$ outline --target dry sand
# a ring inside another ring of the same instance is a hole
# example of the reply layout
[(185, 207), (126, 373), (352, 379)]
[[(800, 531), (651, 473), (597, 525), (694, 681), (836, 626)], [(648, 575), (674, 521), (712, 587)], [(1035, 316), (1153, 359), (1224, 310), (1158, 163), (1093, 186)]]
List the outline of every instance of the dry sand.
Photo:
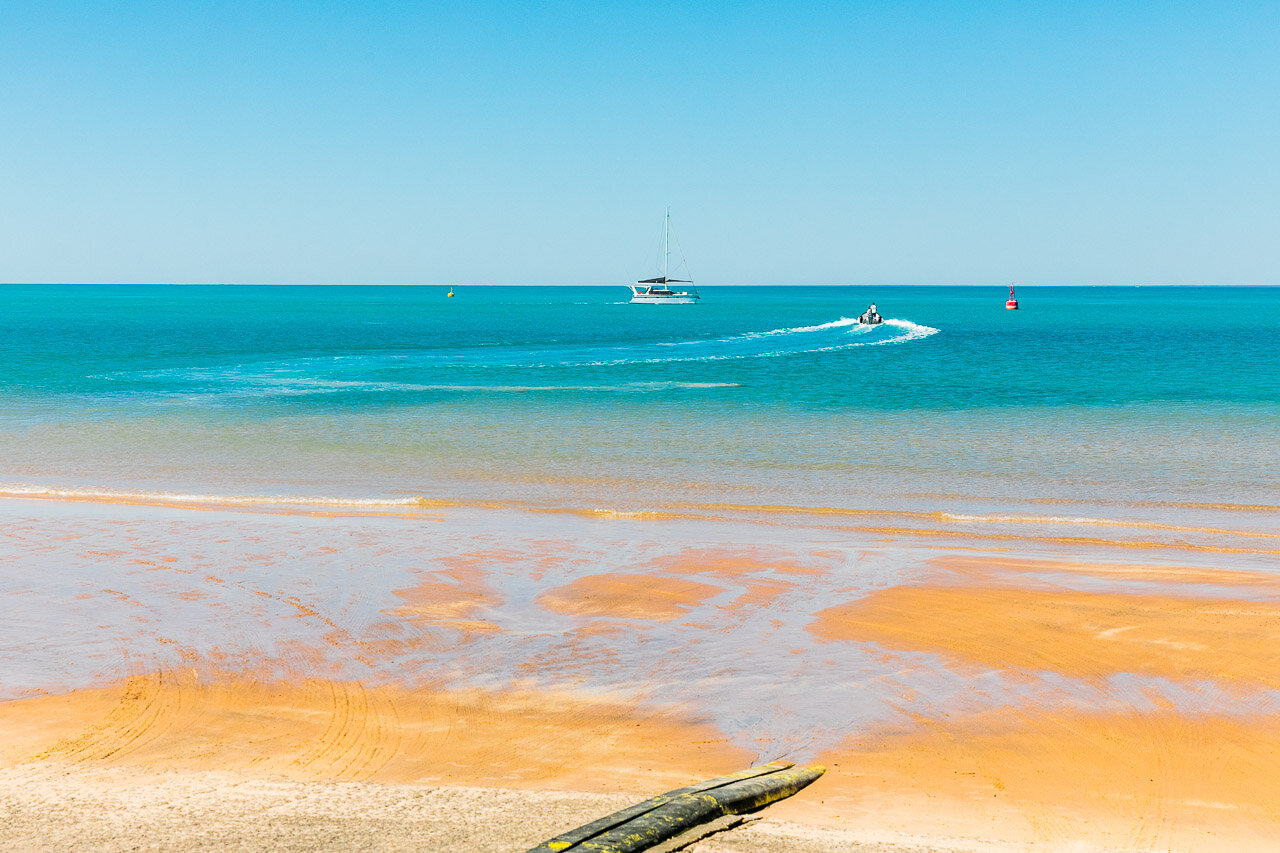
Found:
[[(582, 821), (584, 815), (606, 814), (631, 803), (628, 797), (576, 793), (515, 791), (497, 788), (437, 787), (340, 782), (312, 783), (260, 779), (224, 772), (146, 773), (120, 768), (71, 769), (60, 765), (0, 769), (0, 844), (7, 850), (60, 851), (180, 850), (185, 851), (268, 851), (359, 850), (452, 853), (522, 851)], [(832, 851), (918, 853), (945, 849), (907, 839), (894, 843), (858, 841), (845, 832), (763, 819), (703, 840), (688, 849), (694, 853), (828, 853)], [(944, 848), (1009, 853), (1008, 844)]]

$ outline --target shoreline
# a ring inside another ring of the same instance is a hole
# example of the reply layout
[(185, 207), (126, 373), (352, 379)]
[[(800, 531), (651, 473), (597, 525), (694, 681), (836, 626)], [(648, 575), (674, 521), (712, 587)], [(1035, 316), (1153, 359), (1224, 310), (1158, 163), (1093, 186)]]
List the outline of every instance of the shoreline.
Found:
[[(1138, 517), (1103, 517), (1002, 510), (983, 513), (940, 510), (675, 501), (644, 510), (566, 505), (514, 500), (459, 500), (421, 496), (370, 498), (207, 494), (97, 490), (52, 487), (11, 488), (0, 488), (0, 502), (132, 507), (168, 510), (326, 518), (395, 518), (441, 522), (451, 513), (490, 513), (576, 517), (602, 521), (704, 522), (780, 528), (805, 527), (876, 538), (881, 544), (897, 539), (913, 545), (971, 550), (1006, 551), (1014, 549), (1115, 551), (1122, 562), (1131, 559), (1124, 551), (1142, 551), (1229, 556), (1250, 559), (1280, 555), (1280, 505), (1150, 501), (1083, 501), (1050, 499), (969, 498), (965, 501), (1067, 507), (1160, 509), (1223, 514), (1212, 523), (1171, 523)], [(1268, 529), (1249, 529), (1237, 525), (1241, 515), (1256, 516)], [(1118, 531), (1111, 537), (1071, 532), (1092, 529)], [(876, 523), (840, 523), (840, 519), (880, 520)], [(1189, 541), (1195, 535), (1208, 541)]]

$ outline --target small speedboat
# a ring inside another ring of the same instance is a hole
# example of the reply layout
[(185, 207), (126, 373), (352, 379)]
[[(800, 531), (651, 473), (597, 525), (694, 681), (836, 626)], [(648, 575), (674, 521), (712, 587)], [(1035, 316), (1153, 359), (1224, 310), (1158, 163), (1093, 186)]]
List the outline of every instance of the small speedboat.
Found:
[(883, 323), (883, 317), (877, 311), (876, 306), (873, 302), (865, 313), (858, 318), (858, 323), (865, 325), (875, 325)]

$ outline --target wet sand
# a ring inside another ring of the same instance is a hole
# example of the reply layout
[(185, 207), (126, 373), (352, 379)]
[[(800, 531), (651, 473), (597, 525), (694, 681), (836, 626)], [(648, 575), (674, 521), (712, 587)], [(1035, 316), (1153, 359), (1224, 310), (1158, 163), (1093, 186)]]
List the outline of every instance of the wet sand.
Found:
[(431, 514), (303, 513), (11, 502), (0, 558), (6, 582), (4, 703), (0, 703), (0, 843), (18, 849), (352, 849), (523, 850), (547, 836), (659, 791), (777, 757), (828, 765), (826, 777), (755, 824), (697, 845), (694, 850), (1269, 850), (1280, 840), (1280, 584), (1276, 575), (1219, 556), (1194, 560), (1175, 546), (1131, 560), (1132, 549), (1009, 552), (1005, 538), (976, 554), (973, 536), (882, 539), (831, 528), (822, 514), (808, 528), (755, 519), (621, 519), (432, 508)]
[[(191, 675), (136, 676), (123, 684), (0, 705), (0, 804), (6, 816), (0, 835), (6, 849), (254, 849), (523, 850), (563, 830), (662, 790), (746, 766), (750, 757), (703, 725), (555, 696), (412, 693), (328, 682), (286, 685), (227, 680), (205, 684)], [(805, 795), (771, 808), (765, 821), (693, 848), (699, 850), (1153, 850), (1270, 849), (1280, 817), (1280, 717), (1194, 718), (1171, 712), (1107, 716), (1025, 709), (980, 719), (921, 722), (904, 730), (862, 734), (821, 755), (830, 772)]]
[(431, 783), (600, 792), (677, 786), (701, 774), (716, 776), (746, 766), (751, 756), (710, 727), (658, 712), (640, 716), (626, 708), (555, 693), (410, 690), (333, 681), (266, 683), (230, 677), (208, 679), (192, 673), (169, 672), (131, 677), (113, 686), (10, 702), (0, 707), (0, 725), (5, 733), (0, 759), (11, 765), (45, 761), (87, 765), (118, 764), (168, 771), (227, 770), (303, 781), (330, 780)]
[(1000, 838), (1030, 848), (1132, 850), (1275, 850), (1280, 833), (1280, 715), (1231, 718), (1186, 716), (1171, 709), (1142, 714), (1102, 715), (1056, 709), (1016, 709), (975, 719), (923, 721), (914, 730), (858, 735), (823, 757), (843, 782), (827, 791), (820, 810), (805, 801), (781, 806), (778, 815), (856, 828), (910, 827), (922, 835)]
[(887, 648), (931, 651), (951, 658), (957, 666), (971, 665), (1006, 670), (1049, 671), (1093, 681), (1124, 672), (1173, 680), (1214, 680), (1273, 688), (1280, 687), (1275, 651), (1280, 643), (1280, 604), (1165, 596), (997, 588), (897, 587), (874, 592), (862, 599), (821, 612), (810, 629), (820, 637), (844, 641), (875, 642)]
[[(114, 686), (0, 704), (0, 811), (0, 842), (6, 849), (79, 850), (167, 849), (351, 849), (519, 852), (580, 823), (629, 805), (643, 796), (745, 767), (750, 756), (705, 726), (663, 714), (636, 715), (615, 706), (552, 694), (407, 691), (333, 682), (270, 684), (227, 678), (209, 681), (181, 672), (134, 677)], [(773, 820), (697, 845), (699, 850), (879, 850), (884, 844), (860, 841), (846, 831)]]

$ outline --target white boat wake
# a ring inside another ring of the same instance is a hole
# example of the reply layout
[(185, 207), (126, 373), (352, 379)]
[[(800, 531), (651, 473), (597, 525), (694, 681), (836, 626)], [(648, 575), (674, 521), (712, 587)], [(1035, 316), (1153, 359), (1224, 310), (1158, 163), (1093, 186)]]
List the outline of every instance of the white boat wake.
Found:
[(485, 381), (496, 377), (476, 375), (477, 382), (461, 381), (457, 370), (588, 368), (780, 358), (913, 342), (937, 334), (939, 329), (903, 319), (886, 319), (879, 325), (863, 325), (854, 318), (844, 317), (824, 323), (747, 332), (713, 338), (615, 345), (583, 344), (483, 347), (442, 351), (430, 350), (370, 353), (216, 366), (196, 366), (101, 376), (111, 381), (163, 381), (171, 386), (158, 396), (188, 400), (206, 396), (294, 396), (349, 392), (514, 391), (632, 391), (679, 387), (724, 387), (725, 383), (647, 382), (629, 378), (622, 381), (558, 382)]

